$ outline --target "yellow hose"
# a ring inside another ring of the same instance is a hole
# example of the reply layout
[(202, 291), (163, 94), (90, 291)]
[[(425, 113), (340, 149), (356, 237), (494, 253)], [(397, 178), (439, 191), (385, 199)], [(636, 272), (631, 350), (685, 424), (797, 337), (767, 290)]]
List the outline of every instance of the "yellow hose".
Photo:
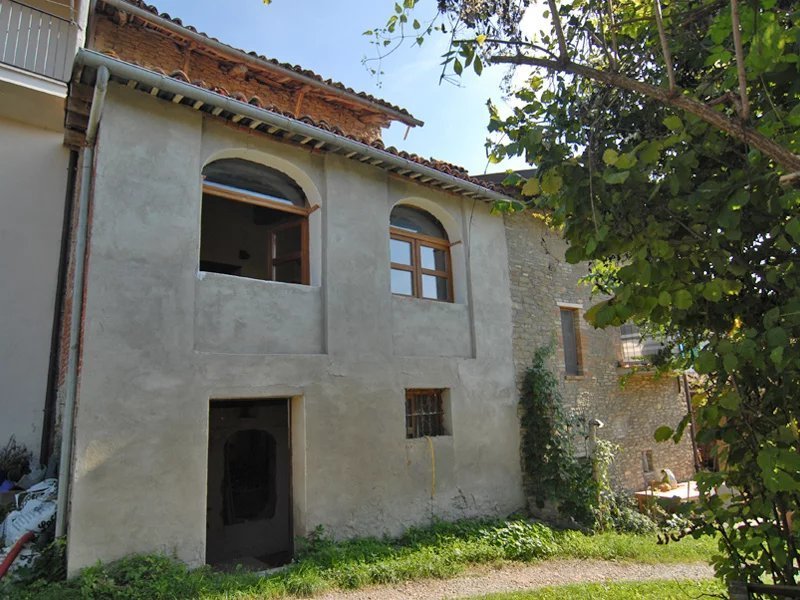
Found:
[(425, 436), (428, 442), (431, 458), (431, 499), (433, 499), (435, 495), (436, 485), (436, 470), (435, 451), (432, 439), (430, 436)]

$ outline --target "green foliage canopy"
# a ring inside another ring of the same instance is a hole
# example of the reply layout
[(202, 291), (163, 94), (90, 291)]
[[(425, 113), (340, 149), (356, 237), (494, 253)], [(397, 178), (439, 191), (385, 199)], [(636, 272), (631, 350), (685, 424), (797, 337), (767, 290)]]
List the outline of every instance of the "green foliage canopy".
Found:
[[(518, 186), (521, 201), (510, 208), (541, 211), (569, 242), (568, 262), (590, 261), (594, 286), (607, 296), (585, 315), (598, 328), (632, 321), (662, 333), (672, 349), (663, 368), (693, 368), (704, 377), (704, 392), (696, 397), (697, 438), (715, 448), (720, 471), (697, 476), (703, 498), (691, 517), (693, 534), (719, 534), (724, 557), (717, 565), (720, 576), (758, 580), (768, 576), (778, 583), (798, 584), (800, 519), (793, 518), (800, 503), (800, 253), (800, 156), (800, 5), (791, 0), (547, 0), (542, 31), (524, 30), (525, 12), (540, 5), (528, 0), (438, 0), (438, 14), (423, 31), (451, 36), (444, 73), (464, 74), (470, 65), (478, 74), (487, 63), (531, 68), (513, 92), (515, 107), (510, 115), (501, 115), (491, 104), (489, 130), (503, 141), (487, 145), (491, 160), (523, 155), (538, 173), (528, 181), (510, 173), (505, 183)], [(681, 438), (689, 416), (675, 429), (659, 429), (659, 438)], [(404, 33), (390, 28), (370, 33), (401, 44)], [(403, 17), (416, 9), (414, 0), (395, 7)], [(729, 503), (715, 492), (728, 488), (735, 492)]]

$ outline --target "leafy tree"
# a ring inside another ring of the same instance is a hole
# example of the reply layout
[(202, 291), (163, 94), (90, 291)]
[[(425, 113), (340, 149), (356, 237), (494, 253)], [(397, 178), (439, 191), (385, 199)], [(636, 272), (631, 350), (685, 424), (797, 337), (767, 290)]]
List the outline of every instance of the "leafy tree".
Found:
[[(529, 0), (438, 0), (437, 14), (422, 23), (414, 17), (417, 0), (404, 0), (383, 28), (368, 32), (384, 55), (410, 37), (417, 45), (438, 32), (451, 37), (443, 76), (462, 75), (469, 67), (479, 74), (487, 63), (533, 68), (513, 91), (516, 107), (504, 117), (491, 104), (489, 130), (503, 138), (487, 146), (492, 160), (523, 155), (538, 173), (527, 181), (511, 173), (505, 183), (519, 186), (519, 201), (503, 208), (511, 210), (537, 210), (564, 233), (570, 262), (591, 261), (593, 284), (609, 298), (593, 306), (585, 317), (598, 328), (632, 321), (662, 332), (672, 349), (663, 368), (693, 368), (706, 377), (695, 415), (699, 442), (713, 443), (721, 470), (697, 475), (702, 497), (691, 516), (691, 533), (719, 535), (722, 555), (715, 565), (721, 577), (757, 580), (769, 576), (777, 583), (798, 584), (800, 518), (794, 519), (800, 500), (800, 254), (800, 155), (800, 5), (792, 0), (547, 0), (542, 31), (524, 31), (526, 10), (542, 9)], [(659, 428), (657, 439), (680, 438), (689, 421), (688, 415), (677, 427)], [(727, 488), (736, 491), (729, 502), (715, 492)]]

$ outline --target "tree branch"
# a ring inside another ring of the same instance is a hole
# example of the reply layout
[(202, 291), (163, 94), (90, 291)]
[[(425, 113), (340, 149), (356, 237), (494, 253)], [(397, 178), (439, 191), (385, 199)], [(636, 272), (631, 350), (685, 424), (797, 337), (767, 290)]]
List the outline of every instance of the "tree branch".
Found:
[(737, 0), (731, 0), (731, 13), (733, 37), (734, 44), (741, 105), (740, 117), (745, 121), (749, 120), (750, 113), (750, 109), (747, 91), (747, 82), (744, 64), (744, 57), (743, 46), (741, 36), (740, 20)]
[(683, 110), (698, 117), (734, 138), (759, 150), (788, 172), (800, 172), (800, 157), (789, 150), (750, 127), (745, 126), (699, 101), (682, 94), (672, 94), (662, 88), (627, 77), (617, 73), (598, 70), (588, 66), (569, 62), (564, 63), (543, 58), (524, 55), (497, 56), (490, 59), (492, 63), (537, 66), (554, 72), (569, 73), (599, 82), (604, 84), (633, 92), (672, 107)]
[(656, 20), (661, 46), (668, 78), (670, 94), (676, 94), (676, 86), (675, 77), (671, 54), (664, 26), (660, 2), (660, 0), (653, 0), (655, 20)]
[(558, 12), (558, 8), (555, 0), (548, 0), (548, 3), (555, 32), (557, 37), (559, 49), (560, 60), (565, 63), (569, 61), (566, 42), (560, 19)]
[[(609, 26), (611, 38), (612, 50), (615, 58), (614, 63), (619, 60), (619, 50), (616, 32), (616, 26), (614, 12), (613, 0), (607, 0), (607, 10), (609, 21)], [(615, 68), (615, 65), (611, 66)]]

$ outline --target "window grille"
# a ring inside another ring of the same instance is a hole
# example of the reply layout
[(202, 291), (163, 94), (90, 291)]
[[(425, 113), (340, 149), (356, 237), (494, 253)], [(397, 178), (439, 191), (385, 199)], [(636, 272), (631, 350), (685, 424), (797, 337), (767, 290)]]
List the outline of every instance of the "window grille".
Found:
[(446, 435), (444, 427), (444, 413), (443, 390), (439, 389), (408, 389), (406, 393), (406, 435), (407, 439), (429, 436), (437, 436)]

